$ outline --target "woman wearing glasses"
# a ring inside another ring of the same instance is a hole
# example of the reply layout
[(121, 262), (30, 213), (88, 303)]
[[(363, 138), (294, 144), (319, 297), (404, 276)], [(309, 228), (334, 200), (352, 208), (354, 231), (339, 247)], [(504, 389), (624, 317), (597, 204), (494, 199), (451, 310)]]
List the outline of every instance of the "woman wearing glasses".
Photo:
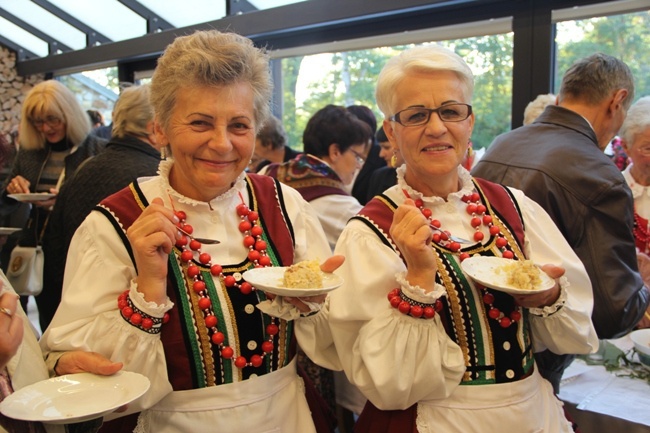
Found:
[[(299, 329), (300, 342), (313, 341), (314, 347), (302, 347), (318, 363), (333, 368), (340, 367), (369, 400), (355, 427), (355, 433), (410, 432), (568, 432), (573, 431), (551, 386), (537, 373), (532, 352), (548, 348), (557, 353), (589, 353), (599, 344), (590, 320), (593, 301), (589, 279), (581, 263), (547, 215), (539, 206), (516, 190), (472, 178), (462, 164), (476, 119), (472, 111), (473, 75), (466, 63), (450, 50), (435, 45), (411, 49), (388, 61), (378, 79), (376, 95), (379, 107), (385, 116), (383, 127), (392, 146), (401, 152), (405, 162), (398, 170), (398, 184), (372, 200), (346, 226), (335, 249), (347, 259), (337, 271), (346, 283), (330, 294), (328, 308), (309, 318), (313, 324), (328, 319), (333, 340), (329, 341), (304, 326)], [(479, 285), (461, 270), (461, 262), (474, 255), (502, 257), (517, 260), (530, 259), (556, 282), (549, 290), (523, 295), (512, 295)], [(321, 356), (329, 347), (331, 358)]]
[[(57, 193), (66, 175), (72, 175), (80, 164), (89, 157), (93, 156), (103, 149), (105, 141), (90, 134), (91, 130), (90, 120), (72, 92), (59, 82), (54, 80), (48, 80), (35, 85), (27, 95), (22, 106), (19, 134), (19, 150), (3, 188), (3, 193), (0, 199), (0, 207), (2, 214), (10, 214), (16, 211), (21, 203), (7, 195), (34, 193)], [(18, 243), (24, 246), (34, 246), (39, 242), (50, 210), (57, 198), (56, 197), (39, 201), (30, 201), (32, 208), (24, 230), (20, 233)], [(15, 241), (11, 246), (7, 245), (3, 248), (3, 265), (6, 266), (8, 256)]]

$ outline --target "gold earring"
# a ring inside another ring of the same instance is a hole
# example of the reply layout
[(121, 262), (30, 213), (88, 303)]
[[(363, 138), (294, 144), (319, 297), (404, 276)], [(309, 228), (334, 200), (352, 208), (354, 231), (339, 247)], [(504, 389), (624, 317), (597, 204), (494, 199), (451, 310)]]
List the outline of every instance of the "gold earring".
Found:
[(397, 157), (395, 153), (394, 153), (391, 158), (390, 161), (390, 166), (394, 168), (397, 166)]
[(161, 158), (162, 160), (166, 160), (167, 158), (167, 146), (165, 146), (160, 149)]

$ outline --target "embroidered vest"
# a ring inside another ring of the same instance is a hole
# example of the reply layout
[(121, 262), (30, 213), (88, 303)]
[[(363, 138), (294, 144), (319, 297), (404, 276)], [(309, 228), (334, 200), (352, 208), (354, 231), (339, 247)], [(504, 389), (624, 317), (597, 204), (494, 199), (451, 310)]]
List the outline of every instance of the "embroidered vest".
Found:
[[(447, 293), (446, 297), (441, 298), (444, 307), (439, 313), (448, 336), (462, 348), (467, 369), (460, 384), (464, 385), (502, 383), (520, 380), (531, 373), (533, 366), (533, 356), (527, 314), (523, 314), (522, 320), (506, 328), (502, 328), (498, 322), (488, 317), (486, 305), (482, 302), (482, 291), (461, 270), (458, 255), (443, 247), (432, 243), (437, 259), (436, 283), (443, 285)], [(494, 222), (501, 230), (517, 259), (525, 259), (522, 249), (524, 243), (524, 223), (516, 202), (507, 188), (481, 179), (474, 179), (476, 188)], [(354, 218), (363, 222), (375, 232), (382, 242), (402, 256), (388, 234), (396, 204), (383, 194), (372, 199)], [(495, 244), (496, 237), (492, 237), (485, 242), (470, 245), (460, 250), (473, 255), (495, 256), (499, 251)], [(505, 313), (516, 309), (512, 296), (498, 291), (491, 291), (495, 297), (494, 306)]]

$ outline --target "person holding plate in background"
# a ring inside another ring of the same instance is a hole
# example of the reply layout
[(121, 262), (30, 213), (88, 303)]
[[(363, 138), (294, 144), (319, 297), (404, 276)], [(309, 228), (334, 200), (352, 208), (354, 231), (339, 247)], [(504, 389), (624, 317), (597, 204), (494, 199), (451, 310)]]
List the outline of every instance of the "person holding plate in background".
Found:
[[(583, 266), (544, 210), (520, 191), (474, 178), (462, 166), (475, 122), (471, 103), (474, 84), (473, 74), (461, 57), (435, 44), (410, 49), (389, 60), (379, 75), (376, 93), (378, 105), (385, 116), (383, 126), (390, 143), (403, 156), (405, 163), (397, 169), (398, 183), (368, 203), (344, 230), (334, 251), (347, 259), (337, 271), (345, 283), (330, 294), (327, 306), (318, 314), (305, 319), (314, 327), (300, 326), (297, 333), (301, 342), (313, 342), (313, 347), (303, 347), (317, 364), (335, 367), (339, 361), (349, 379), (369, 400), (355, 427), (355, 433), (398, 433), (529, 431), (555, 433), (573, 431), (550, 384), (539, 375), (532, 353), (547, 348), (557, 353), (591, 353), (599, 343), (590, 319), (593, 303), (590, 282)], [(504, 262), (532, 260), (554, 281), (549, 289), (516, 296), (477, 283), (463, 270), (462, 261), (474, 256), (503, 258)], [(321, 322), (328, 320), (332, 339), (328, 341), (321, 332)]]
[(296, 298), (278, 296), (272, 299), (243, 278), (244, 271), (257, 267), (286, 266), (306, 260), (318, 260), (323, 271), (334, 271), (343, 259), (333, 256), (317, 216), (297, 191), (268, 177), (244, 172), (253, 154), (256, 133), (270, 114), (271, 81), (267, 55), (244, 36), (211, 30), (176, 38), (159, 59), (151, 83), (151, 102), (154, 107), (156, 140), (172, 156), (161, 162), (158, 176), (142, 178), (101, 202), (76, 231), (69, 248), (61, 304), (40, 342), (45, 352), (79, 350), (94, 351), (124, 365), (124, 370), (148, 376), (152, 387), (119, 418), (106, 422), (101, 431), (122, 432), (235, 431), (275, 431), (308, 433), (316, 431), (295, 363), (295, 324), (314, 311), (304, 302), (323, 303), (325, 295)]
[[(2, 215), (8, 215), (17, 211), (22, 202), (31, 203), (31, 210), (28, 219), (22, 231), (11, 236), (2, 251), (2, 260), (3, 270), (7, 269), (10, 252), (16, 244), (23, 246), (35, 246), (39, 243), (51, 208), (56, 200), (55, 196), (65, 179), (65, 174), (72, 175), (82, 162), (100, 152), (104, 147), (106, 141), (91, 134), (90, 120), (73, 93), (61, 83), (55, 80), (48, 80), (35, 85), (26, 96), (21, 109), (21, 118), (19, 130), (19, 149), (9, 174), (2, 188), (3, 193), (0, 197), (0, 207)], [(23, 297), (21, 303), (26, 311), (27, 298)], [(37, 196), (32, 193), (44, 193)]]

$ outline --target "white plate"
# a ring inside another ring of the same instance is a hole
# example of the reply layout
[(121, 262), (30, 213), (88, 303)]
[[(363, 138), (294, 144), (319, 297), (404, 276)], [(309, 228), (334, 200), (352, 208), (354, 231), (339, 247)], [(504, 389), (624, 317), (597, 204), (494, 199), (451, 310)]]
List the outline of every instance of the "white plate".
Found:
[(8, 194), (8, 197), (12, 198), (18, 201), (22, 202), (41, 201), (49, 199), (56, 196), (56, 194), (48, 193), (25, 193), (23, 194)]
[(300, 297), (309, 296), (313, 296), (326, 293), (337, 288), (343, 283), (343, 279), (338, 275), (331, 273), (323, 273), (323, 287), (319, 288), (288, 288), (284, 286), (283, 281), (284, 273), (288, 267), (267, 267), (265, 268), (257, 268), (246, 271), (242, 275), (244, 279), (250, 283), (258, 289), (281, 296)]
[(137, 373), (121, 371), (111, 376), (101, 376), (89, 373), (71, 374), (52, 378), (35, 383), (19, 390), (5, 398), (0, 405), (0, 412), (10, 418), (29, 421), (37, 421), (55, 424), (60, 424), (85, 421), (103, 416), (128, 403), (139, 397), (147, 391), (150, 385), (149, 379)]
[(533, 294), (551, 289), (555, 285), (555, 281), (544, 272), (540, 272), (541, 283), (538, 289), (534, 290), (529, 290), (518, 288), (507, 283), (507, 272), (498, 268), (510, 264), (512, 260), (499, 257), (473, 256), (461, 262), (462, 269), (474, 280), (490, 288), (512, 294), (523, 295)]
[(635, 349), (639, 352), (649, 357), (650, 357), (650, 327), (649, 328), (636, 330), (630, 333), (630, 338), (634, 344)]
[(11, 234), (20, 230), (21, 230), (21, 228), (11, 227), (0, 227), (0, 235), (11, 235)]

